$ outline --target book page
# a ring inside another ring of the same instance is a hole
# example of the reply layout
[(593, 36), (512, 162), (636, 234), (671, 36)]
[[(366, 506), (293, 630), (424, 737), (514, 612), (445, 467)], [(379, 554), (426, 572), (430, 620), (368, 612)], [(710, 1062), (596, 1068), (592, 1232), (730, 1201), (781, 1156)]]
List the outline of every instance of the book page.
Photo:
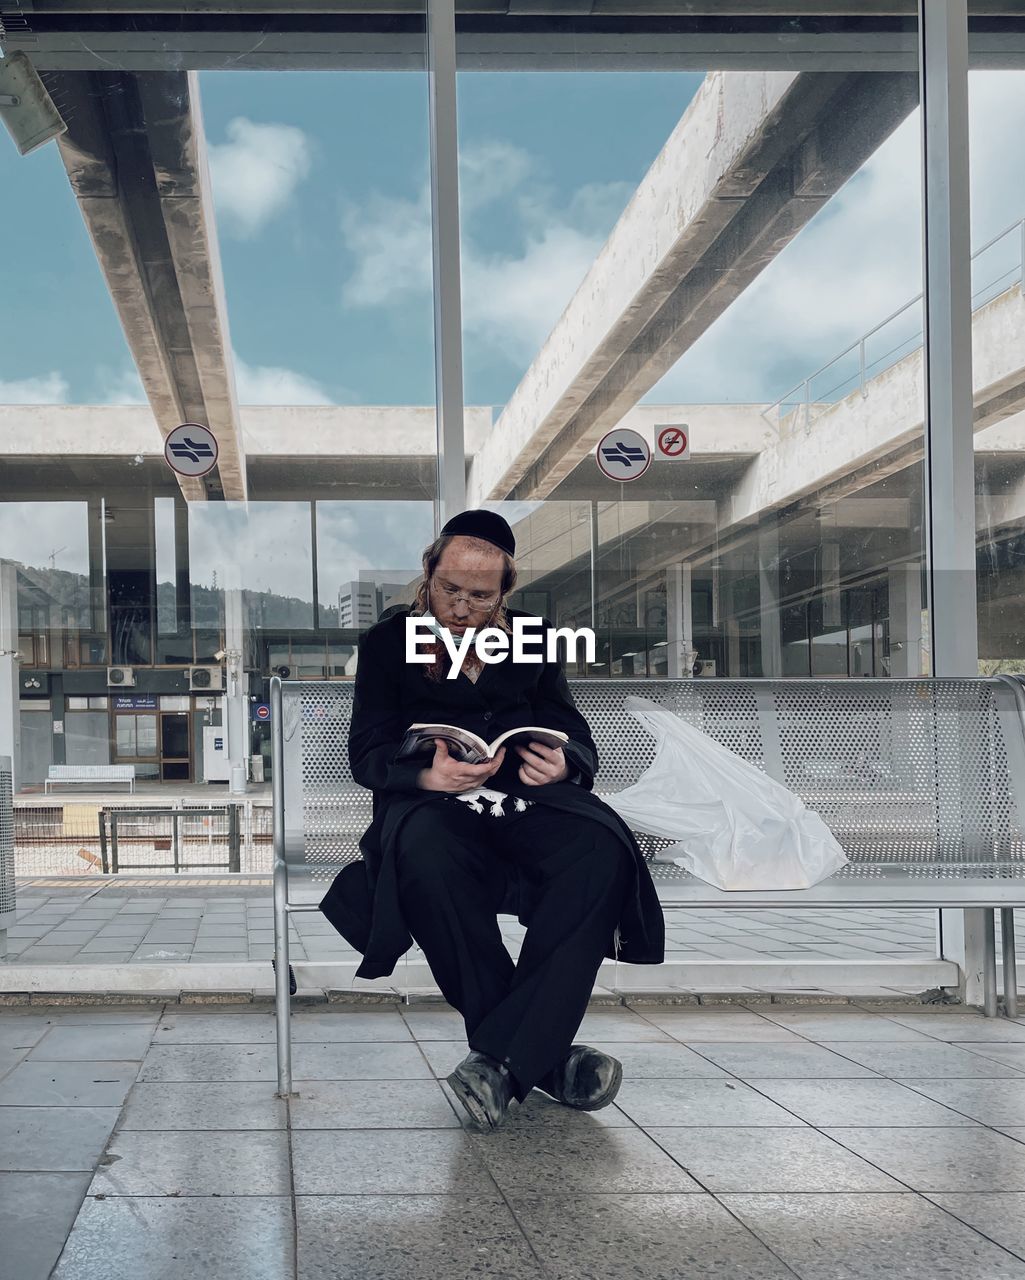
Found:
[(522, 738), (524, 746), (528, 740), (536, 741), (553, 748), (562, 746), (569, 741), (568, 735), (561, 731), (534, 726), (526, 726), (507, 731), (494, 740), (490, 745), (489, 749), (492, 756), (496, 753), (499, 747), (514, 738)]
[(435, 751), (435, 739), (442, 739), (453, 757), (464, 762), (479, 763), (490, 758), (488, 744), (473, 732), (454, 725), (413, 723), (409, 728), (397, 755), (399, 759), (415, 755), (429, 755)]

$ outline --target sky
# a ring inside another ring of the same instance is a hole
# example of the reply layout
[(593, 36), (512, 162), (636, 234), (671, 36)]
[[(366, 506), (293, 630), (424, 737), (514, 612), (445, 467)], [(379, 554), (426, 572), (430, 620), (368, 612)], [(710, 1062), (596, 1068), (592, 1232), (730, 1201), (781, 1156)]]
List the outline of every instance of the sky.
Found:
[[(434, 399), (426, 77), (415, 73), (234, 73), (203, 73), (200, 86), (240, 403), (247, 404), (430, 404)], [(461, 73), (459, 87), (465, 394), (468, 403), (500, 406), (507, 401), (699, 85), (700, 76), (676, 73)], [(653, 403), (772, 402), (914, 296), (921, 288), (920, 124), (917, 111), (904, 122), (645, 398)], [(0, 143), (0, 239), (5, 247), (0, 314), (0, 403), (139, 403), (142, 391), (55, 144), (22, 159), (3, 133)], [(1025, 215), (1025, 166), (1011, 162), (1025, 133), (1025, 72), (971, 73), (972, 239), (977, 246)], [(383, 504), (392, 514), (368, 504), (339, 504), (319, 522), (322, 562), (333, 566), (321, 589), (327, 603), (338, 581), (408, 560), (409, 529), (430, 533), (429, 508), (421, 504)], [(262, 538), (247, 541), (235, 514), (215, 516), (231, 527), (194, 528), (197, 582), (217, 557), (202, 550), (229, 532), (248, 558), (253, 589), (287, 590), (295, 581), (296, 557), (266, 555), (268, 520), (281, 523), (280, 548), (300, 537), (295, 514), (284, 504), (261, 517)], [(11, 559), (38, 559), (38, 539), (16, 504), (0, 504), (0, 546)], [(978, 262), (978, 285), (1000, 278), (1017, 259), (1018, 239), (1012, 236)], [(918, 320), (914, 309), (873, 340), (879, 354), (916, 336)], [(76, 546), (81, 515), (68, 512), (68, 541)], [(817, 382), (824, 390), (850, 371), (840, 365)], [(313, 573), (304, 552), (299, 578)]]

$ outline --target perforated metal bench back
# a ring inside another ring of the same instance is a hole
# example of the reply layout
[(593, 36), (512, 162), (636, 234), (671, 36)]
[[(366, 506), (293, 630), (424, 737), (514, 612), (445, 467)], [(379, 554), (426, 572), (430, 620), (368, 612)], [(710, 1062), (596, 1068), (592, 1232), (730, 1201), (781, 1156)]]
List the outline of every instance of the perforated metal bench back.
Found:
[[(893, 866), (931, 878), (971, 866), (978, 874), (1008, 863), (1025, 865), (1025, 751), (1018, 688), (1011, 679), (983, 678), (975, 680), (571, 680), (575, 701), (590, 725), (599, 751), (598, 792), (612, 793), (634, 783), (655, 756), (653, 739), (623, 710), (626, 697), (636, 694), (661, 704), (794, 791), (828, 823), (852, 860), (844, 875), (870, 876)], [(283, 682), (283, 769), (286, 855), (290, 869), (326, 879), (359, 853), (357, 842), (370, 820), (370, 795), (354, 783), (348, 768), (347, 737), (352, 701), (351, 683)], [(649, 853), (666, 842), (641, 841)]]

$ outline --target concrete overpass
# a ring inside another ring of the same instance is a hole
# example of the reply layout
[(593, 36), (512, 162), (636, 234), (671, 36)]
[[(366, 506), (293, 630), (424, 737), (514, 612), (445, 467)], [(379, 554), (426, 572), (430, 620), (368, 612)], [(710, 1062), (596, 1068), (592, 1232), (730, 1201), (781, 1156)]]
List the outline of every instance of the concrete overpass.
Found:
[(220, 445), (216, 471), (201, 480), (180, 478), (182, 493), (192, 502), (212, 497), (243, 501), (247, 491), (245, 459), (240, 429), (226, 310), (195, 74), (168, 72), (141, 75), (106, 71), (90, 73), (66, 72), (49, 76), (50, 90), (59, 98), (69, 129), (58, 145), (158, 428), (164, 437), (183, 422), (198, 422), (211, 428)]
[[(719, 502), (717, 550), (747, 526), (773, 511), (795, 516), (801, 509), (847, 498), (914, 465), (924, 457), (923, 351), (918, 349), (868, 382), (864, 396), (859, 389), (829, 408), (818, 407), (814, 422), (808, 426), (804, 409), (798, 408), (781, 421), (779, 435), (746, 470), (738, 485)], [(1025, 460), (1025, 300), (1018, 284), (977, 310), (972, 321), (976, 452)], [(1025, 518), (1005, 504), (1005, 523)], [(696, 550), (700, 558), (713, 552), (707, 546)]]
[[(248, 497), (254, 500), (329, 498), (355, 500), (376, 497), (398, 500), (432, 500), (436, 487), (436, 419), (434, 407), (244, 406), (238, 412), (240, 446), (249, 470)], [(158, 493), (174, 492), (176, 478), (164, 460), (162, 438), (150, 406), (0, 406), (0, 500), (47, 500), (57, 494), (64, 500), (103, 495), (105, 488), (146, 487)], [(466, 410), (467, 450), (478, 451), (491, 428), (490, 407)]]
[[(842, 528), (906, 528), (908, 500), (901, 492), (882, 497), (868, 493), (880, 479), (897, 473), (893, 457), (899, 447), (909, 450), (904, 468), (921, 456), (921, 424), (905, 426), (905, 401), (889, 402), (901, 377), (920, 389), (914, 354), (869, 384), (869, 396), (853, 395), (819, 416), (806, 433), (793, 414), (777, 428), (765, 418), (762, 405), (641, 405), (626, 414), (623, 424), (651, 437), (658, 422), (687, 422), (693, 449), (688, 463), (654, 463), (644, 478), (622, 488), (602, 478), (590, 456), (536, 512), (519, 520), (524, 572), (552, 572), (584, 552), (586, 513), (597, 506), (599, 547), (611, 545), (655, 523), (689, 533), (673, 550), (695, 555), (717, 535), (720, 551), (765, 515), (832, 504)], [(302, 498), (428, 500), (434, 496), (435, 412), (431, 407), (366, 406), (243, 406), (239, 423), (251, 479), (249, 497), (260, 501)], [(161, 437), (148, 406), (0, 406), (0, 501), (92, 498), (113, 487), (144, 486), (158, 493), (174, 492), (174, 477), (163, 459)], [(997, 387), (1006, 389), (1008, 378), (998, 376), (980, 394), (976, 455), (1009, 479), (988, 505), (1010, 524), (1025, 518), (1025, 505), (1017, 506), (1018, 471), (1025, 468), (1025, 410), (994, 423), (990, 417)], [(468, 467), (494, 434), (489, 407), (467, 408)], [(1020, 300), (1004, 296), (989, 305), (988, 322), (1005, 320)], [(1010, 348), (980, 367), (996, 375), (1015, 358)], [(856, 413), (865, 427), (860, 435), (846, 428)], [(861, 481), (844, 486), (845, 466)]]
[(576, 466), (747, 287), (905, 117), (917, 102), (917, 80), (907, 74), (806, 74), (776, 73), (710, 73), (650, 168), (577, 291), (502, 412), (493, 436), (471, 470), (470, 503), (504, 499), (530, 500), (548, 497)]

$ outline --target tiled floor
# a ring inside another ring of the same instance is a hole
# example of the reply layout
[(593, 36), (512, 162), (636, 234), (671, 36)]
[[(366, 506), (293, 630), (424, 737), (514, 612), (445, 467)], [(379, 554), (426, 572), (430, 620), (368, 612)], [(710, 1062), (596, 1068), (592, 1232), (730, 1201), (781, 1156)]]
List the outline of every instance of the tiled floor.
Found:
[(759, 1003), (750, 1007), (592, 1006), (578, 1036), (621, 1057), (626, 1075), (616, 1106), (594, 1114), (573, 1113), (536, 1093), (492, 1136), (467, 1130), (442, 1079), (466, 1050), (457, 1014), (433, 1004), (362, 1009), (326, 1004), (299, 1006), (293, 1014), (295, 1093), (288, 1101), (275, 1096), (274, 1017), (264, 1006), (11, 1008), (0, 1012), (0, 1279), (13, 1280), (393, 1280), (466, 1280), (470, 1277), (563, 1280), (890, 1280), (1025, 1280), (1025, 1020), (993, 1022), (967, 1012), (900, 1012)]

